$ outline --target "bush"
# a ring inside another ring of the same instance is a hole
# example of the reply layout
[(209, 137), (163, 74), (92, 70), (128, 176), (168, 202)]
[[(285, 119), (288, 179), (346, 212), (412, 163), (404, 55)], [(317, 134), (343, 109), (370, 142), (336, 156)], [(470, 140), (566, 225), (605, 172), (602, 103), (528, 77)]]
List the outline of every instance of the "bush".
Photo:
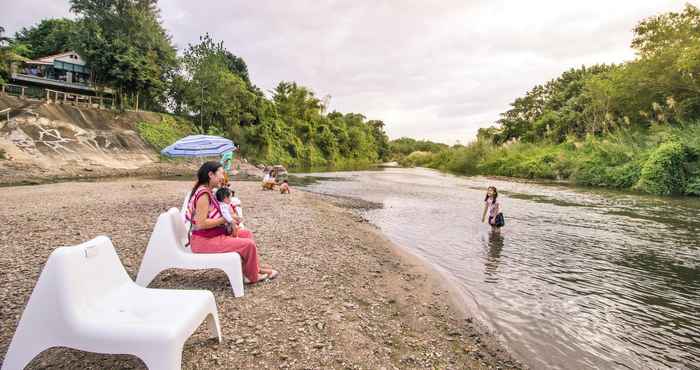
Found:
[(159, 152), (164, 148), (185, 136), (192, 134), (194, 130), (192, 125), (188, 121), (180, 119), (170, 115), (163, 114), (160, 122), (156, 123), (144, 122), (140, 122), (136, 124), (137, 131), (141, 138), (145, 140), (150, 145)]
[(414, 151), (399, 162), (401, 165), (407, 167), (424, 166), (431, 162), (433, 158), (433, 153), (422, 151)]
[(592, 136), (587, 137), (585, 141), (579, 144), (579, 148), (572, 151), (573, 164), (570, 178), (577, 184), (593, 186), (604, 186), (618, 188), (630, 188), (638, 182), (640, 175), (642, 163), (647, 156), (647, 145), (648, 137), (642, 133), (632, 132), (620, 132), (619, 134), (606, 136), (603, 140)]
[(685, 194), (688, 195), (700, 196), (700, 175), (691, 179), (688, 183), (685, 190)]
[(685, 163), (687, 155), (686, 147), (681, 143), (674, 140), (662, 144), (655, 150), (651, 154), (649, 158), (642, 167), (640, 179), (634, 187), (638, 190), (657, 195), (662, 195), (685, 194), (687, 183)]

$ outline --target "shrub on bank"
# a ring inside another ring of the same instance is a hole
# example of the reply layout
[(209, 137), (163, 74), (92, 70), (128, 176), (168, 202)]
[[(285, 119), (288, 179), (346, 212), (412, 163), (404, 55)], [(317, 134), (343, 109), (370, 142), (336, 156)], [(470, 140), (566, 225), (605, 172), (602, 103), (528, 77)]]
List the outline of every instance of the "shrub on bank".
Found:
[(623, 189), (633, 189), (653, 194), (666, 195), (677, 194), (700, 195), (700, 123), (686, 123), (676, 127), (656, 125), (648, 129), (623, 129), (602, 136), (590, 135), (581, 140), (570, 138), (559, 144), (550, 142), (528, 143), (521, 142), (498, 146), (486, 141), (478, 140), (466, 146), (459, 145), (434, 153), (415, 151), (398, 162), (404, 166), (423, 166), (468, 175), (494, 175), (512, 177), (569, 180), (580, 185), (609, 187)]
[(405, 167), (427, 166), (433, 159), (433, 153), (422, 151), (414, 151), (399, 161), (399, 164)]
[(653, 194), (664, 195), (685, 194), (687, 185), (686, 166), (687, 153), (685, 146), (681, 142), (673, 140), (668, 142), (662, 143), (657, 149), (652, 152), (647, 161), (643, 165), (640, 178), (634, 188), (638, 190)]
[(646, 144), (643, 144), (645, 136), (634, 132), (625, 132), (614, 135), (610, 135), (602, 139), (591, 136), (587, 137), (584, 142), (579, 144), (573, 155), (573, 165), (569, 179), (578, 184), (592, 186), (602, 186), (625, 189), (631, 187), (639, 181), (641, 166), (645, 157)]
[(192, 134), (194, 131), (193, 127), (189, 122), (167, 114), (161, 114), (161, 122), (139, 122), (136, 126), (138, 134), (143, 139), (155, 149), (159, 152), (164, 148), (185, 136)]

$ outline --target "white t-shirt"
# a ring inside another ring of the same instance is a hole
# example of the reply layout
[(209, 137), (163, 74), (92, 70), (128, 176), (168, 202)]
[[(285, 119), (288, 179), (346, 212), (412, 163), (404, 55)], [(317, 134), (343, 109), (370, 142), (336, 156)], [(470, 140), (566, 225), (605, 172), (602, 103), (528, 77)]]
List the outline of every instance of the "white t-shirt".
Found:
[(222, 217), (229, 223), (233, 223), (233, 218), (231, 212), (232, 210), (229, 204), (220, 201), (219, 205), (221, 210)]

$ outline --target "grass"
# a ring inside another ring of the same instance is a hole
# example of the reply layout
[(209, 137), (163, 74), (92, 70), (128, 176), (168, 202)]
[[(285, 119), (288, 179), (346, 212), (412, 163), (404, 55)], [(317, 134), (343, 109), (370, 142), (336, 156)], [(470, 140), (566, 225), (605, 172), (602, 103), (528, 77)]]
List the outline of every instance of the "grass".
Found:
[(171, 115), (161, 114), (161, 122), (139, 122), (136, 126), (138, 134), (150, 145), (159, 152), (164, 148), (181, 138), (194, 133), (193, 125), (187, 121)]

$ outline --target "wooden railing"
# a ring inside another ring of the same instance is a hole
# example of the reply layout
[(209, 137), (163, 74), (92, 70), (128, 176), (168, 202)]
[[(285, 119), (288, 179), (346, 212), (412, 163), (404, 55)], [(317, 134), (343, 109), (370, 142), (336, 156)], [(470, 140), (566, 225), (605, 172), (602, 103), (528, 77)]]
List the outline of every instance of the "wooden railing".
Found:
[(0, 86), (0, 93), (17, 96), (23, 99), (30, 98), (45, 100), (49, 103), (62, 104), (81, 105), (103, 109), (115, 109), (115, 99), (111, 97), (92, 96), (36, 87), (31, 87), (9, 84), (4, 84)]
[(3, 110), (0, 110), (0, 117), (4, 114), (6, 114), (6, 121), (9, 121), (10, 119), (10, 113), (11, 109), (9, 108), (7, 108)]
[(25, 98), (26, 96), (25, 92), (28, 87), (18, 85), (8, 84), (3, 84), (0, 88), (0, 92), (5, 93), (11, 95), (17, 95), (21, 97), (21, 98)]
[(64, 104), (85, 105), (98, 108), (106, 108), (115, 109), (115, 99), (107, 97), (92, 96), (65, 92), (48, 89), (44, 89), (46, 93), (46, 101), (50, 103)]

